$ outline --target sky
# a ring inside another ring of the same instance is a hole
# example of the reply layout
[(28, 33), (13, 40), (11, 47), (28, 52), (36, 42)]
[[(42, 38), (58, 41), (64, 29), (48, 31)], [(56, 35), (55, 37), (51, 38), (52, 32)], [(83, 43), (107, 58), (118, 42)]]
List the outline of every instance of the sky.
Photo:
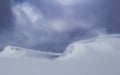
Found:
[(45, 50), (49, 51), (60, 52), (64, 51), (67, 45), (75, 41), (80, 40), (91, 38), (97, 36), (104, 34), (119, 34), (120, 32), (119, 27), (120, 29), (120, 13), (119, 5), (120, 1), (118, 0), (105, 0), (107, 1), (101, 0), (11, 0), (7, 1), (3, 0), (0, 0), (0, 48), (2, 49), (6, 46), (11, 45), (39, 50)]

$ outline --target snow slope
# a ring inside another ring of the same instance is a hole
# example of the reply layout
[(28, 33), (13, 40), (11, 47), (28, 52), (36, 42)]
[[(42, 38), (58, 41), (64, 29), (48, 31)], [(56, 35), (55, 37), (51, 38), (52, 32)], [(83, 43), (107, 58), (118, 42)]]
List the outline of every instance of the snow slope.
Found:
[(62, 54), (58, 53), (53, 53), (47, 52), (39, 51), (28, 49), (17, 47), (13, 46), (9, 46), (5, 48), (0, 54), (1, 57), (10, 57), (17, 58), (22, 57), (26, 57), (39, 58), (48, 58), (48, 59), (52, 58), (56, 58), (60, 56)]
[[(11, 46), (5, 48), (0, 54), (0, 74), (3, 75), (120, 75), (120, 58), (119, 60), (120, 54), (120, 35), (118, 34), (114, 34), (112, 35), (105, 35), (99, 36), (95, 38), (87, 40), (79, 41), (77, 41), (69, 45), (66, 50), (63, 54), (59, 54), (42, 52), (15, 47), (11, 47)], [(56, 59), (51, 59), (51, 58), (55, 58)]]
[(90, 54), (96, 54), (97, 53), (98, 54), (103, 53), (101, 54), (107, 53), (111, 54), (116, 53), (120, 53), (120, 35), (118, 34), (115, 34), (111, 35), (101, 35), (95, 38), (90, 39), (86, 40), (78, 41), (69, 45), (66, 50), (63, 54), (62, 56), (64, 60), (66, 58), (77, 57), (82, 56)]

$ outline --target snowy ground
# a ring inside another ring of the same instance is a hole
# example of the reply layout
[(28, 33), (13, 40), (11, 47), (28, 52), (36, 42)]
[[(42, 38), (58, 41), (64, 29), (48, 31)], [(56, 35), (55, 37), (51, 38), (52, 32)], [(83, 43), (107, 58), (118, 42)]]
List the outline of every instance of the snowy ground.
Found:
[(119, 60), (120, 54), (120, 36), (119, 34), (116, 34), (112, 35), (105, 35), (97, 37), (92, 39), (81, 41), (77, 41), (69, 45), (64, 53), (62, 54), (49, 53), (31, 50), (26, 49), (22, 48), (12, 47), (10, 46), (5, 48), (0, 54), (0, 75), (120, 75), (120, 58)]

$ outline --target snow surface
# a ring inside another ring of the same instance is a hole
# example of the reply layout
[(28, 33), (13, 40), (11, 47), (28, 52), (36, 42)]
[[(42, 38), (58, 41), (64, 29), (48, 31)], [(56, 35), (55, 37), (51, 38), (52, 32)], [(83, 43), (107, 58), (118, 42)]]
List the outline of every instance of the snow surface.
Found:
[(48, 59), (52, 58), (56, 58), (60, 56), (62, 54), (58, 53), (54, 53), (39, 51), (32, 50), (24, 48), (22, 48), (13, 46), (9, 46), (5, 48), (0, 54), (1, 57), (11, 57), (15, 58), (20, 57), (30, 57), (34, 58), (32, 57), (37, 58), (48, 58)]
[(120, 53), (120, 35), (119, 34), (115, 34), (113, 35), (101, 35), (95, 38), (90, 39), (86, 40), (78, 41), (69, 45), (66, 50), (63, 54), (62, 56), (64, 60), (65, 59), (68, 58), (66, 59), (73, 57), (71, 58), (78, 56), (76, 57), (86, 55), (93, 53), (91, 54), (96, 53)]
[(99, 36), (95, 38), (87, 40), (79, 41), (77, 41), (71, 44), (67, 47), (65, 52), (62, 54), (51, 53), (45, 52), (36, 51), (27, 49), (9, 46), (4, 49), (0, 54), (0, 74), (3, 75), (120, 75), (120, 58), (119, 60), (120, 54), (120, 35), (118, 34), (115, 34), (111, 35), (105, 35)]

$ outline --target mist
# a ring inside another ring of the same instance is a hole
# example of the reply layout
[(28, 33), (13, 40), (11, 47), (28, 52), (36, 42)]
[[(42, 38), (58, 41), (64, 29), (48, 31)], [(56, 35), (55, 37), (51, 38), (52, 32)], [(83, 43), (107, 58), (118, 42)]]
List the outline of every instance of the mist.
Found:
[[(78, 40), (82, 40), (92, 38), (100, 35), (107, 34), (113, 34), (120, 33), (119, 27), (120, 29), (119, 22), (120, 16), (119, 11), (120, 13), (119, 7), (119, 3), (120, 1), (116, 0), (112, 1), (94, 0), (65, 0), (67, 1), (59, 0), (35, 0), (37, 1), (29, 0), (12, 0), (10, 1), (1, 1), (0, 7), (0, 45), (1, 49), (8, 45), (12, 45), (21, 47), (34, 49), (37, 50), (41, 50), (59, 52), (63, 52), (68, 45), (73, 42)], [(3, 4), (5, 5), (1, 5), (1, 4)]]

